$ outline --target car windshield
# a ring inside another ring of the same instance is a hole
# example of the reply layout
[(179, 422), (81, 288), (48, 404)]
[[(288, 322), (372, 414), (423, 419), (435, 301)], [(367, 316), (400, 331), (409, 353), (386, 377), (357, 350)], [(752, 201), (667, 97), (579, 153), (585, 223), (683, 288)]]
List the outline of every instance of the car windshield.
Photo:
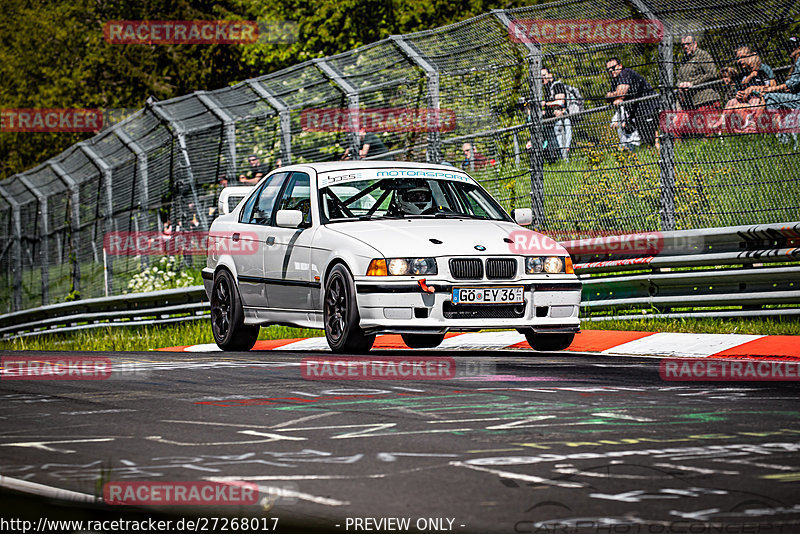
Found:
[(335, 184), (320, 188), (320, 204), (324, 222), (395, 218), (464, 218), (506, 221), (511, 220), (498, 203), (476, 184), (462, 181), (418, 178), (385, 178), (348, 181), (342, 184)]

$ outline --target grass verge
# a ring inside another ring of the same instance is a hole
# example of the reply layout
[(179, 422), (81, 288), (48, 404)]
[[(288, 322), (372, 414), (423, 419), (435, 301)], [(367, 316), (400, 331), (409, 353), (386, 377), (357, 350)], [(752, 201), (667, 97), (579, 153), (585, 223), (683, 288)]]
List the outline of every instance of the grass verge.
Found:
[[(162, 326), (109, 327), (58, 334), (47, 334), (0, 341), (0, 350), (33, 350), (70, 351), (74, 350), (91, 351), (143, 351), (167, 347), (214, 343), (210, 323), (207, 319)], [(281, 326), (272, 326), (260, 329), (259, 340), (313, 337), (323, 335), (321, 330), (293, 328)]]
[[(214, 343), (209, 323), (206, 319), (173, 325), (161, 326), (109, 327), (62, 334), (54, 334), (24, 337), (0, 342), (0, 350), (71, 351), (143, 351), (167, 347)], [(707, 318), (699, 319), (646, 319), (623, 321), (582, 321), (582, 329), (610, 330), (705, 333), (727, 333), (769, 335), (800, 335), (800, 321), (795, 318), (773, 318), (733, 319)], [(323, 335), (322, 330), (293, 328), (281, 326), (271, 326), (260, 330), (259, 340), (314, 337)]]

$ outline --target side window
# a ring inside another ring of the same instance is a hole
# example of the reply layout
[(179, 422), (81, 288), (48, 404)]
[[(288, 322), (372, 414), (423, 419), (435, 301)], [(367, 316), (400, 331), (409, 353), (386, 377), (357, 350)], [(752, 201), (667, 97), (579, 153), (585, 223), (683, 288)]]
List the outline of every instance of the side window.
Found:
[(311, 225), (311, 218), (310, 179), (308, 174), (300, 172), (294, 172), (279, 202), (277, 210), (300, 210), (303, 214), (303, 223), (306, 227)]
[(242, 211), (240, 222), (244, 223), (253, 224), (270, 225), (272, 221), (273, 208), (275, 204), (277, 197), (288, 174), (289, 173), (277, 173), (268, 178), (259, 188), (247, 201)]

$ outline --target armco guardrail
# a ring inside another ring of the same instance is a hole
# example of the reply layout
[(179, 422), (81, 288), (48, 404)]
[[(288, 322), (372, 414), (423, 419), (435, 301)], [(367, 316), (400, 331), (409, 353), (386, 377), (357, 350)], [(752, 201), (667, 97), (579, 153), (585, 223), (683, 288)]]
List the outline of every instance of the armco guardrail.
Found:
[(207, 318), (209, 309), (209, 303), (203, 286), (191, 286), (191, 287), (76, 301), (30, 309), (0, 316), (0, 337), (9, 338), (47, 333), (65, 332), (109, 326), (131, 326), (153, 324), (161, 324)]
[[(582, 311), (588, 318), (595, 321), (649, 317), (727, 317), (785, 315), (800, 315), (800, 222), (607, 236), (564, 242), (573, 257), (576, 272), (583, 281)], [(207, 318), (209, 307), (203, 285), (185, 288), (71, 302), (25, 310), (0, 316), (0, 336), (7, 338), (112, 326), (158, 324)]]
[(584, 284), (582, 302), (583, 313), (593, 320), (640, 318), (644, 315), (662, 317), (726, 317), (800, 314), (800, 222), (704, 229), (700, 230), (644, 233), (621, 236), (605, 236), (562, 243), (572, 252), (576, 270)]

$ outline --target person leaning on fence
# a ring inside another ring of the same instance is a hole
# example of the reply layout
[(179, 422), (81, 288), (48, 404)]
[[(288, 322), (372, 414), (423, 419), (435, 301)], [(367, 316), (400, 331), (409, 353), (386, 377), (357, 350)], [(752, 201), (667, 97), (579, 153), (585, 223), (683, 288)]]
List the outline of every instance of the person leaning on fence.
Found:
[[(376, 157), (389, 151), (385, 145), (375, 133), (367, 132), (365, 128), (359, 129), (359, 140), (360, 144), (359, 155), (360, 159), (393, 160), (391, 156)], [(348, 147), (344, 152), (341, 158), (343, 160), (347, 160), (351, 159), (351, 149)]]
[[(612, 91), (607, 93), (606, 99), (610, 101), (617, 107), (626, 102), (626, 110), (628, 114), (628, 121), (639, 133), (643, 143), (652, 146), (656, 144), (656, 132), (658, 120), (658, 105), (656, 93), (647, 81), (642, 76), (631, 69), (623, 66), (619, 58), (613, 57), (606, 62), (606, 70), (610, 77)], [(636, 102), (627, 102), (641, 97), (654, 97)]]
[(737, 83), (739, 88), (734, 97), (727, 102), (720, 118), (716, 123), (710, 126), (714, 129), (722, 129), (736, 133), (752, 133), (756, 131), (756, 125), (759, 117), (764, 111), (765, 101), (760, 89), (764, 87), (774, 87), (776, 84), (774, 72), (770, 66), (762, 62), (760, 56), (747, 45), (738, 47), (735, 51), (736, 61), (742, 72), (741, 76)]
[(243, 183), (256, 183), (269, 171), (261, 162), (257, 154), (252, 154), (248, 157), (248, 161), (251, 168), (239, 176), (239, 181)]
[(698, 47), (698, 43), (693, 35), (687, 35), (681, 39), (684, 54), (677, 72), (678, 90), (678, 98), (682, 110), (715, 110), (720, 109), (719, 95), (711, 86), (697, 87), (718, 79), (717, 67), (712, 56), (706, 51)]
[(746, 91), (758, 91), (764, 95), (766, 108), (769, 110), (786, 109), (800, 109), (800, 37), (791, 37), (787, 42), (787, 47), (789, 50), (790, 60), (794, 62), (789, 73), (788, 77), (784, 83), (770, 86), (754, 86), (748, 87)]
[[(543, 118), (564, 117), (549, 124), (553, 129), (553, 133), (559, 149), (561, 158), (567, 160), (572, 137), (572, 126), (570, 118), (566, 116), (567, 112), (567, 94), (566, 87), (564, 83), (554, 78), (547, 68), (541, 68), (543, 94), (542, 107)], [(547, 123), (544, 128), (548, 128)]]

